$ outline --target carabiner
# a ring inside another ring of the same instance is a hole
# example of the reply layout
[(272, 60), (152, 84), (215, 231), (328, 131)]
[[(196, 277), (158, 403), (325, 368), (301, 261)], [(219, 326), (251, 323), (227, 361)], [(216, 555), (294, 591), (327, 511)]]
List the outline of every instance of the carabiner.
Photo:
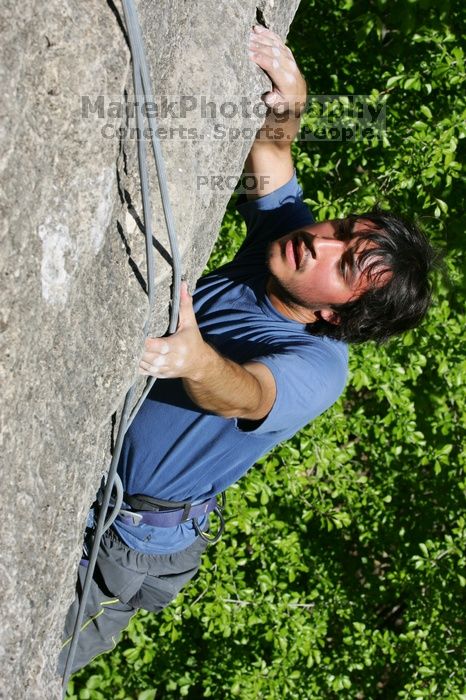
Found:
[(223, 510), (226, 503), (226, 499), (225, 492), (222, 492), (221, 497), (221, 504), (217, 505), (212, 512), (217, 514), (219, 518), (220, 522), (219, 528), (216, 534), (212, 536), (207, 535), (199, 526), (197, 518), (193, 518), (193, 525), (196, 532), (201, 539), (211, 545), (216, 544), (221, 538), (225, 529), (225, 522), (223, 514)]

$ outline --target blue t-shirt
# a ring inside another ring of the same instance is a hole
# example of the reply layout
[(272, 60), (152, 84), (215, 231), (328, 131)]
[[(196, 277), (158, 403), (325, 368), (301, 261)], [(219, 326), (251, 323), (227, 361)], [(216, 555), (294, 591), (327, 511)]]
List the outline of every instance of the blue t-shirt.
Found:
[[(287, 439), (333, 404), (343, 390), (347, 375), (347, 346), (341, 342), (312, 335), (304, 324), (288, 319), (275, 309), (266, 295), (265, 288), (269, 273), (266, 267), (267, 243), (293, 230), (313, 223), (313, 218), (302, 200), (302, 191), (294, 175), (289, 182), (272, 193), (256, 200), (240, 199), (237, 206), (247, 225), (247, 237), (233, 261), (200, 279), (193, 296), (196, 317), (204, 339), (223, 355), (239, 363), (255, 360), (266, 365), (273, 373), (277, 390), (275, 404), (265, 420), (253, 422), (218, 416), (197, 406), (185, 393), (181, 379), (157, 380), (126, 434), (118, 471), (126, 492), (144, 494), (161, 499), (201, 501), (221, 492), (241, 477), (263, 455), (279, 442)], [(114, 525), (120, 536), (129, 546), (146, 553), (162, 553), (179, 551), (190, 545), (196, 536), (191, 521), (172, 528), (124, 525), (117, 520)]]

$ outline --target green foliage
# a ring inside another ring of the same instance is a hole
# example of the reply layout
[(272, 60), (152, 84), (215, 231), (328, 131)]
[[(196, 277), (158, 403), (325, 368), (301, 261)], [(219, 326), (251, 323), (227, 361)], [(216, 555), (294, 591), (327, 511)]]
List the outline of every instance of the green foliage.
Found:
[[(309, 203), (319, 220), (366, 210), (376, 203), (416, 216), (433, 241), (443, 250), (451, 281), (437, 279), (436, 303), (423, 326), (381, 348), (370, 344), (352, 349), (350, 383), (342, 399), (328, 412), (266, 458), (229, 492), (227, 533), (221, 542), (206, 553), (201, 575), (158, 617), (140, 611), (114, 652), (101, 657), (71, 680), (69, 698), (97, 700), (214, 699), (228, 700), (422, 698), (466, 699), (465, 628), (466, 554), (465, 397), (464, 248), (463, 177), (460, 164), (464, 160), (465, 74), (461, 35), (464, 18), (460, 0), (372, 0), (303, 0), (289, 39), (313, 94), (367, 94), (386, 103), (387, 131), (378, 139), (361, 139), (350, 142), (302, 142), (295, 145), (296, 167)], [(231, 207), (210, 263), (212, 268), (227, 261), (238, 247), (245, 229)]]

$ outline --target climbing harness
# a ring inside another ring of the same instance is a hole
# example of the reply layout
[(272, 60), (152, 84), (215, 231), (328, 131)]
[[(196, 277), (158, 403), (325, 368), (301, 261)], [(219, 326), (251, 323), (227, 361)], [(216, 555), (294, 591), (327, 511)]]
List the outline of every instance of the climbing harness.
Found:
[[(125, 494), (123, 508), (119, 509), (118, 520), (123, 523), (136, 525), (145, 524), (157, 527), (173, 527), (183, 523), (190, 519), (197, 518), (207, 515), (218, 507), (217, 499), (214, 497), (199, 503), (167, 501), (137, 494), (130, 496)], [(128, 510), (126, 504), (130, 505), (132, 510)]]
[[(201, 502), (182, 502), (168, 501), (139, 494), (130, 495), (123, 493), (123, 507), (119, 508), (118, 518), (119, 522), (135, 526), (146, 524), (158, 527), (173, 527), (189, 520), (193, 520), (193, 526), (198, 536), (205, 541), (211, 544), (217, 543), (223, 534), (225, 524), (223, 515), (226, 499), (224, 491), (219, 497), (215, 496)], [(220, 523), (216, 535), (208, 535), (200, 528), (198, 520), (212, 512), (218, 516)]]
[[(134, 90), (136, 105), (135, 109), (138, 138), (138, 159), (144, 222), (147, 278), (148, 312), (143, 334), (147, 336), (151, 317), (154, 309), (155, 293), (155, 275), (154, 266), (152, 212), (150, 202), (149, 179), (144, 131), (144, 104), (154, 102), (146, 57), (134, 0), (122, 0), (129, 45), (132, 58)], [(82, 626), (85, 608), (91, 585), (101, 539), (105, 531), (119, 514), (123, 496), (123, 490), (116, 471), (120, 457), (124, 436), (148, 393), (154, 384), (155, 378), (149, 378), (143, 393), (130, 414), (130, 409), (134, 398), (136, 381), (130, 388), (126, 394), (122, 410), (113, 454), (101, 500), (93, 535), (89, 548), (87, 569), (82, 591), (81, 599), (69, 647), (63, 678), (63, 690), (65, 695), (72, 668), (80, 631)], [(164, 162), (159, 140), (156, 121), (151, 111), (147, 111), (152, 147), (171, 252), (173, 272), (172, 296), (170, 310), (169, 333), (175, 333), (177, 326), (180, 300), (181, 266), (173, 215), (170, 204)], [(106, 519), (112, 492), (115, 488), (116, 495), (112, 514)], [(196, 518), (193, 522), (197, 532), (201, 533)], [(219, 506), (214, 506), (212, 510), (218, 510)]]

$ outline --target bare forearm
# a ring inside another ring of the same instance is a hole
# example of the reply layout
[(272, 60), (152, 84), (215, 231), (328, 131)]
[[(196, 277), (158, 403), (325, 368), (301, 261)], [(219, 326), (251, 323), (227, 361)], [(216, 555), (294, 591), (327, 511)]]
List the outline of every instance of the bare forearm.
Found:
[(182, 381), (185, 389), (192, 400), (202, 408), (225, 417), (250, 417), (254, 414), (261, 402), (262, 393), (260, 384), (254, 375), (242, 366), (222, 356), (206, 343), (203, 354), (195, 375), (191, 377), (184, 377)]
[(302, 100), (298, 100), (290, 106), (290, 110), (282, 114), (277, 114), (271, 110), (269, 112), (263, 126), (257, 133), (253, 148), (259, 148), (262, 146), (269, 146), (272, 144), (281, 147), (290, 146), (298, 133), (300, 126), (301, 116), (305, 107), (305, 96)]
[(291, 179), (294, 169), (291, 151), (291, 144), (299, 128), (299, 118), (291, 117), (283, 126), (273, 120), (275, 115), (271, 114), (258, 134), (244, 165), (244, 172), (248, 179), (246, 182), (248, 199), (263, 196), (273, 191)]
[[(275, 115), (270, 113), (264, 125), (258, 132), (244, 165), (244, 172), (250, 176), (254, 174), (259, 179), (271, 175), (277, 167), (282, 168), (284, 163), (287, 167), (287, 175), (291, 176), (293, 168), (291, 154), (291, 145), (299, 129), (300, 119), (291, 116), (287, 122), (280, 122), (276, 120)], [(256, 194), (261, 194), (259, 188)], [(276, 164), (274, 169), (274, 160)]]
[(193, 301), (184, 281), (181, 286), (178, 330), (173, 335), (162, 338), (146, 338), (144, 352), (139, 365), (140, 373), (162, 379), (181, 378), (189, 395), (196, 404), (205, 409), (226, 417), (235, 417), (257, 420), (264, 418), (269, 412), (274, 404), (276, 393), (275, 381), (272, 372), (263, 363), (252, 361), (240, 365), (222, 356), (203, 339), (199, 329), (193, 307)]

